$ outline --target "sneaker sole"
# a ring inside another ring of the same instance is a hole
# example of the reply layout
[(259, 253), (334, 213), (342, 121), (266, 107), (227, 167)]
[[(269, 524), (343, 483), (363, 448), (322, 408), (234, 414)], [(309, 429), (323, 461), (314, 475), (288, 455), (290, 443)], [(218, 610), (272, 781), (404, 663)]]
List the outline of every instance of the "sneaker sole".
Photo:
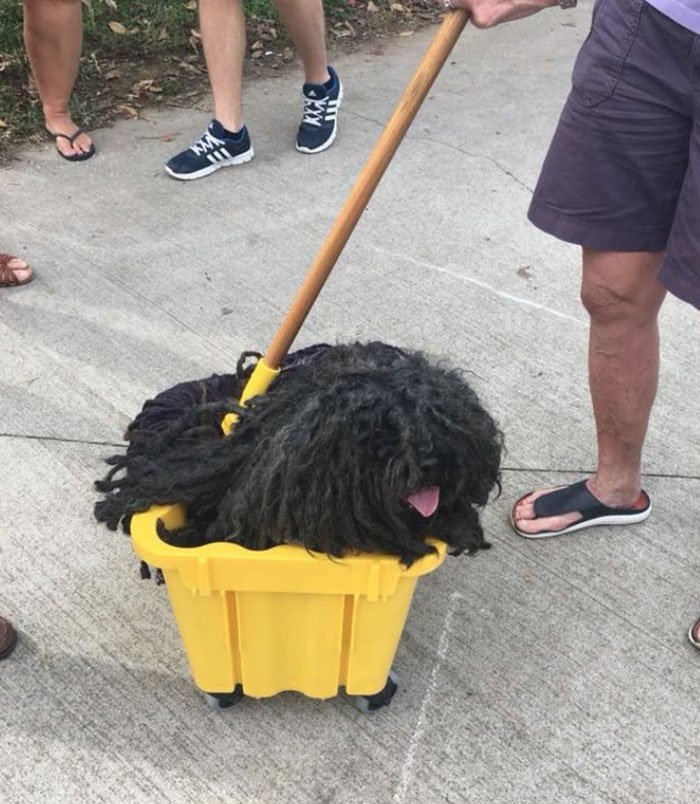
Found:
[(296, 144), (296, 150), (301, 153), (310, 154), (319, 153), (329, 148), (333, 143), (336, 137), (338, 122), (337, 116), (343, 99), (343, 87), (341, 82), (336, 113), (335, 124), (331, 135), (322, 145), (314, 149), (307, 148)]
[(221, 168), (239, 165), (249, 162), (254, 156), (254, 150), (251, 146), (249, 150), (235, 157), (208, 165), (207, 167), (194, 172), (183, 174), (174, 171), (165, 164), (165, 172), (175, 179), (186, 181), (193, 180), (207, 176)]
[(695, 621), (691, 626), (689, 630), (687, 635), (688, 639), (691, 644), (695, 649), (700, 650), (700, 642), (697, 641), (694, 636), (694, 632), (696, 625)]

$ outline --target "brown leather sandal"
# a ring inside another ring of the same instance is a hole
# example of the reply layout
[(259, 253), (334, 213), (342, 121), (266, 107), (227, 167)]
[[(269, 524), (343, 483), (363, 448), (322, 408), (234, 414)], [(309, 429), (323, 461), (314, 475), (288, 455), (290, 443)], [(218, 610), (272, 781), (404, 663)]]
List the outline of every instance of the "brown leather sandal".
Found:
[[(11, 260), (19, 259), (12, 255), (4, 253), (0, 253), (0, 288), (11, 287), (26, 284), (32, 280), (33, 276), (31, 267), (27, 264), (26, 268), (14, 268), (10, 267)], [(28, 276), (24, 279), (20, 280), (17, 276), (18, 271), (29, 271)]]
[(11, 654), (15, 647), (17, 642), (17, 634), (11, 623), (6, 619), (0, 616), (0, 660), (7, 658)]

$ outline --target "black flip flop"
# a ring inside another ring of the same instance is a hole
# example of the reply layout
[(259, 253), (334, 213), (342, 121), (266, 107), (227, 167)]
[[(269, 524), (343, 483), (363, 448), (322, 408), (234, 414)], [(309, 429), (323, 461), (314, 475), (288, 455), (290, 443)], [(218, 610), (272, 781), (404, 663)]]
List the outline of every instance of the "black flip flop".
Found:
[(513, 528), (520, 536), (531, 539), (554, 537), (590, 527), (602, 525), (625, 525), (638, 523), (646, 519), (652, 511), (651, 501), (647, 493), (642, 491), (647, 504), (642, 508), (618, 508), (610, 507), (602, 503), (588, 490), (586, 480), (554, 490), (537, 498), (534, 503), (534, 511), (537, 518), (547, 518), (574, 512), (581, 512), (581, 518), (565, 528), (555, 531), (543, 531), (532, 533), (522, 531), (515, 525), (515, 510), (520, 502), (527, 498), (528, 494), (518, 500), (511, 512), (511, 523)]
[[(92, 157), (96, 152), (94, 144), (93, 142), (88, 151), (80, 154), (67, 155), (63, 153), (56, 146), (56, 149), (60, 156), (68, 161), (76, 162), (80, 161), (84, 161)], [(73, 135), (69, 135), (61, 133), (54, 133), (47, 128), (46, 130), (49, 135), (55, 142), (59, 138), (67, 139), (72, 147), (76, 139), (85, 132), (79, 128)]]

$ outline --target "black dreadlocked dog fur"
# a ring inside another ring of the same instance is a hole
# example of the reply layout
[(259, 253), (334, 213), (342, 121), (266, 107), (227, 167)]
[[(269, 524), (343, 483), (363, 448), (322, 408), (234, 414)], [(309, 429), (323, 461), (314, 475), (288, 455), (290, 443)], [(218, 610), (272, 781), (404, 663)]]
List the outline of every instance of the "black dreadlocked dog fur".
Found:
[[(478, 509), (485, 505), (494, 486), (500, 488), (501, 433), (460, 373), (431, 363), (422, 353), (375, 343), (331, 346), (319, 345), (290, 355), (266, 394), (253, 398), (244, 409), (236, 402), (251, 370), (243, 354), (236, 373), (178, 385), (149, 401), (127, 431), (128, 453), (110, 458), (111, 470), (96, 486), (106, 497), (95, 505), (95, 517), (115, 530), (121, 520), (127, 531), (131, 515), (158, 503), (183, 502), (188, 508), (187, 526), (160, 535), (177, 546), (195, 546), (214, 541), (232, 541), (251, 549), (264, 549), (280, 543), (292, 543), (337, 557), (360, 551), (395, 554), (406, 566), (434, 549), (425, 540), (430, 535), (445, 541), (454, 554), (486, 548)], [(406, 502), (416, 491), (438, 486), (440, 503), (427, 516)], [(230, 436), (222, 436), (219, 423), (228, 411), (241, 416)]]

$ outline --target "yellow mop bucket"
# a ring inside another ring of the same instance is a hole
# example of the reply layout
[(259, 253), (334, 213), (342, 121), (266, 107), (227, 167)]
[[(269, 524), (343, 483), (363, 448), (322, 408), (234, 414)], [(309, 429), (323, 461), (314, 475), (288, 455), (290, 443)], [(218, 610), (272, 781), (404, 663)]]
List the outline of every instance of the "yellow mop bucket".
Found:
[(385, 688), (418, 578), (439, 566), (445, 558), (445, 544), (434, 541), (437, 550), (406, 568), (393, 555), (361, 554), (337, 560), (293, 545), (281, 545), (261, 552), (222, 542), (194, 548), (172, 547), (156, 534), (159, 518), (168, 529), (184, 525), (185, 513), (181, 505), (155, 507), (132, 518), (131, 529), (134, 550), (141, 559), (162, 569), (171, 603), (195, 683), (206, 692), (224, 700), (237, 690), (251, 697), (267, 697), (289, 689), (317, 698), (333, 697), (342, 686), (349, 695), (372, 696)]
[[(254, 552), (226, 541), (192, 548), (172, 547), (159, 538), (157, 530), (158, 519), (170, 530), (184, 525), (186, 516), (183, 505), (157, 506), (131, 519), (133, 549), (143, 561), (162, 570), (170, 599), (195, 682), (218, 708), (232, 705), (242, 694), (264, 698), (285, 690), (295, 690), (316, 698), (331, 698), (342, 686), (351, 695), (363, 697), (359, 707), (369, 711), (387, 704), (396, 689), (390, 671), (418, 578), (439, 566), (445, 558), (446, 544), (434, 540), (435, 551), (405, 568), (394, 555), (362, 554), (336, 559), (288, 544)], [(281, 326), (243, 391), (240, 404), (265, 391), (278, 373), (279, 367), (385, 170), (469, 17), (464, 9), (449, 12), (410, 81), (310, 269)], [(222, 425), (226, 433), (235, 425), (236, 416), (228, 415)]]

